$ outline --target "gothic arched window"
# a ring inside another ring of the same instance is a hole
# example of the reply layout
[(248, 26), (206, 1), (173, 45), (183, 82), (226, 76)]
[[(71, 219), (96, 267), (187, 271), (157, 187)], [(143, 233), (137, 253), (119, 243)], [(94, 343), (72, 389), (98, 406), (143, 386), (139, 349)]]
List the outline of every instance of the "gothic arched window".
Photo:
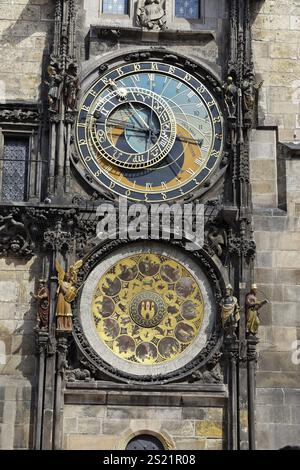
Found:
[(120, 15), (129, 13), (129, 0), (102, 0), (102, 13), (109, 14), (120, 14)]
[(175, 16), (187, 19), (199, 19), (200, 17), (200, 0), (175, 0)]

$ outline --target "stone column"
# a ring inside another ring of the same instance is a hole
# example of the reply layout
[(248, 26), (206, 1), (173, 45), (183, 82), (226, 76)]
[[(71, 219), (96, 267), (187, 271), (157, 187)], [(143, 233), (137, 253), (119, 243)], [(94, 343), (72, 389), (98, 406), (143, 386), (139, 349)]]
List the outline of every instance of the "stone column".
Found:
[(49, 338), (49, 334), (47, 331), (39, 330), (36, 333), (36, 339), (37, 353), (39, 360), (38, 386), (37, 407), (36, 419), (35, 432), (35, 450), (40, 450), (42, 445), (43, 414), (44, 398), (45, 369), (46, 354)]
[(227, 428), (227, 450), (238, 450), (238, 405), (237, 382), (237, 365), (239, 354), (239, 341), (230, 339), (225, 339), (224, 346), (225, 352), (225, 356), (227, 360), (227, 373), (228, 393), (229, 397), (228, 406), (227, 421), (228, 419)]
[(57, 340), (57, 361), (56, 374), (55, 397), (54, 422), (54, 450), (61, 450), (62, 446), (62, 416), (63, 394), (63, 384), (66, 366), (67, 364), (68, 338), (69, 332), (57, 332), (58, 339)]
[(257, 353), (256, 349), (259, 340), (255, 337), (247, 339), (247, 355), (248, 377), (248, 416), (249, 438), (249, 450), (256, 450), (255, 420), (255, 408), (256, 386), (256, 375)]

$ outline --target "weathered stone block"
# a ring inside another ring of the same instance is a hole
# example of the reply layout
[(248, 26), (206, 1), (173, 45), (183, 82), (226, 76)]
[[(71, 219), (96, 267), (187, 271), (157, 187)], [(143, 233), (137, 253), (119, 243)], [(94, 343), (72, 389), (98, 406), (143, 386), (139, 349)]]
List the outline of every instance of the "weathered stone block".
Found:
[(269, 405), (258, 405), (256, 408), (256, 419), (257, 423), (283, 423), (287, 424), (291, 423), (291, 414), (290, 407), (286, 406), (285, 407), (281, 407)]
[(197, 439), (193, 438), (185, 439), (178, 439), (178, 437), (175, 441), (176, 450), (204, 450), (206, 447), (206, 440), (204, 439)]
[(164, 421), (162, 424), (162, 429), (164, 429), (173, 436), (195, 436), (195, 428), (194, 421), (192, 420), (174, 420), (170, 421)]
[(78, 433), (78, 422), (77, 418), (64, 418), (63, 427), (64, 433), (71, 434), (76, 433), (74, 434)]
[(284, 401), (284, 393), (283, 389), (277, 388), (273, 389), (263, 388), (258, 388), (256, 394), (256, 401), (257, 405), (261, 404), (262, 405), (267, 405), (271, 404), (276, 405), (283, 405)]
[(223, 429), (222, 425), (218, 422), (214, 421), (196, 421), (195, 426), (195, 432), (197, 436), (209, 438), (222, 438), (223, 434)]
[(67, 449), (70, 450), (115, 450), (118, 444), (118, 439), (116, 436), (84, 435), (69, 435), (67, 442)]
[(224, 444), (222, 440), (220, 439), (207, 439), (206, 442), (206, 449), (209, 450), (223, 450), (224, 448)]
[(101, 421), (96, 418), (85, 418), (81, 417), (79, 418), (78, 419), (78, 432), (84, 434), (100, 434), (101, 430)]
[(119, 434), (125, 430), (123, 429), (129, 428), (130, 426), (130, 421), (128, 420), (121, 420), (117, 419), (119, 420), (103, 420), (102, 423), (103, 434), (106, 435), (121, 435)]
[(111, 406), (107, 408), (107, 418), (114, 419), (121, 419), (119, 420), (128, 419), (161, 419), (159, 420), (168, 419), (181, 419), (182, 415), (182, 409), (177, 407), (165, 409), (163, 408), (156, 408), (134, 407), (127, 406), (120, 408)]

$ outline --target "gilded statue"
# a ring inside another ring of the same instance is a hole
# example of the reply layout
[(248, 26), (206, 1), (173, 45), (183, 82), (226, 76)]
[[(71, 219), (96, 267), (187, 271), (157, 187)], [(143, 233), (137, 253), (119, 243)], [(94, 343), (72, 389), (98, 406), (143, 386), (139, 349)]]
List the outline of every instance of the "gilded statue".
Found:
[(237, 298), (233, 296), (233, 287), (229, 284), (226, 288), (226, 292), (225, 296), (222, 300), (221, 304), (222, 310), (222, 325), (226, 336), (233, 338), (236, 338), (236, 331), (238, 324), (239, 319), (240, 321), (240, 310)]
[(266, 299), (262, 301), (258, 301), (257, 296), (257, 285), (252, 283), (250, 291), (246, 296), (245, 302), (246, 322), (246, 330), (247, 334), (256, 335), (258, 331), (260, 323), (260, 319), (259, 318), (260, 314), (259, 310), (266, 304), (270, 302)]
[(158, 30), (165, 29), (166, 25), (166, 13), (164, 7), (164, 0), (140, 0), (138, 6), (138, 11), (137, 15), (140, 26), (147, 28), (150, 30)]
[(79, 270), (83, 264), (82, 260), (77, 261), (74, 265), (71, 266), (68, 272), (66, 273), (57, 259), (55, 264), (58, 274), (58, 288), (57, 292), (58, 296), (56, 310), (57, 330), (62, 331), (72, 331), (73, 324), (72, 317), (72, 307), (71, 305), (77, 296), (78, 290), (76, 287), (77, 281), (77, 275)]
[(37, 293), (30, 292), (30, 294), (34, 299), (38, 301), (37, 318), (37, 328), (43, 330), (47, 330), (48, 328), (49, 317), (50, 299), (49, 290), (46, 284), (46, 280), (40, 278), (39, 283), (39, 287)]

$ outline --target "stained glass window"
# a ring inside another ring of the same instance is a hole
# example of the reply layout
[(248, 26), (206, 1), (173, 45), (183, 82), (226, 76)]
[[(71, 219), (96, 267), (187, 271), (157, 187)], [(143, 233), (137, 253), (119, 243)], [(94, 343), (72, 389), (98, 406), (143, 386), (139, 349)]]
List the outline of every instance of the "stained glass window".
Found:
[(2, 165), (2, 200), (7, 202), (14, 201), (23, 201), (26, 197), (26, 188), (27, 172), (29, 148), (29, 142), (28, 138), (18, 137), (5, 137)]
[(102, 12), (108, 14), (128, 14), (128, 6), (129, 0), (103, 0), (102, 5)]
[(180, 17), (188, 19), (199, 19), (200, 17), (200, 0), (175, 0), (175, 15), (176, 17)]

